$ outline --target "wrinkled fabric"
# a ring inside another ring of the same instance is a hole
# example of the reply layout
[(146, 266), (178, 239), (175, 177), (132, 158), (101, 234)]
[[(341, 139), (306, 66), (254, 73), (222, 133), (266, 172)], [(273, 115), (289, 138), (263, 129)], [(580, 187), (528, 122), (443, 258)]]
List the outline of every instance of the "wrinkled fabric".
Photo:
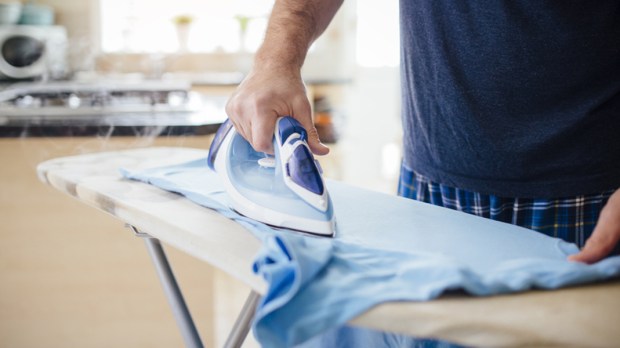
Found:
[(347, 326), (343, 326), (328, 330), (320, 335), (318, 335), (299, 345), (294, 348), (348, 348), (357, 347), (388, 348), (465, 348), (465, 346), (458, 345), (445, 341), (434, 339), (419, 339), (404, 335), (390, 333), (364, 328)]
[(375, 305), (388, 301), (423, 301), (436, 298), (448, 290), (462, 290), (474, 296), (486, 296), (524, 291), (534, 288), (551, 289), (609, 279), (620, 275), (620, 257), (609, 258), (592, 265), (569, 262), (565, 257), (578, 251), (576, 245), (523, 228), (407, 199), (352, 187), (338, 182), (328, 181), (327, 186), (333, 202), (337, 221), (336, 237), (332, 239), (306, 236), (287, 230), (276, 229), (238, 214), (229, 208), (230, 202), (217, 175), (207, 169), (206, 158), (184, 164), (139, 171), (120, 170), (126, 178), (143, 181), (169, 191), (176, 192), (241, 224), (262, 241), (263, 247), (255, 258), (253, 269), (267, 281), (268, 289), (257, 309), (253, 329), (256, 338), (264, 347), (288, 347), (301, 343), (341, 325)]

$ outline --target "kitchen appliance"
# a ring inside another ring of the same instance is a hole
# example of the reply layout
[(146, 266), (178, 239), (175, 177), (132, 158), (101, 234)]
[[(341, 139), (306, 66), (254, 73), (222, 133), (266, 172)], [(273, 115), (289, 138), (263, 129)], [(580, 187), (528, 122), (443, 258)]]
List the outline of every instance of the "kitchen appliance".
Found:
[(332, 203), (321, 175), (320, 166), (313, 156), (307, 144), (307, 133), (301, 124), (292, 117), (282, 117), (277, 120), (273, 140), (274, 156), (255, 151), (252, 147), (234, 128), (231, 121), (227, 120), (218, 130), (210, 148), (208, 159), (208, 166), (219, 174), (230, 197), (233, 209), (245, 216), (272, 226), (290, 229), (318, 236), (333, 237), (335, 233), (335, 218)]
[(66, 29), (61, 26), (15, 25), (11, 26), (0, 26), (0, 80), (39, 79), (60, 79), (66, 75), (67, 67), (67, 36)]
[(202, 135), (214, 133), (226, 118), (223, 117), (226, 98), (217, 96), (207, 96), (191, 91), (191, 85), (188, 81), (138, 80), (102, 80), (91, 81), (20, 82), (11, 84), (0, 90), (0, 137), (26, 136), (78, 136), (101, 135)]

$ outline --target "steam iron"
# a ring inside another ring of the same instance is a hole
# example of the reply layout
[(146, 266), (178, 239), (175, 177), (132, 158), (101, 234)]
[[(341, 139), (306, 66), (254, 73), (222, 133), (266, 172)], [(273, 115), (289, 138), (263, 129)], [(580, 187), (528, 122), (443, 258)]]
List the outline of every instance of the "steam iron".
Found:
[(301, 124), (294, 118), (288, 116), (278, 118), (273, 138), (274, 156), (255, 151), (251, 145), (235, 130), (231, 121), (227, 120), (220, 126), (211, 145), (208, 156), (208, 166), (222, 177), (227, 192), (231, 200), (232, 208), (246, 217), (277, 227), (295, 230), (323, 237), (333, 237), (335, 233), (335, 220), (332, 203), (322, 178), (320, 166), (313, 156), (307, 144), (307, 133)]

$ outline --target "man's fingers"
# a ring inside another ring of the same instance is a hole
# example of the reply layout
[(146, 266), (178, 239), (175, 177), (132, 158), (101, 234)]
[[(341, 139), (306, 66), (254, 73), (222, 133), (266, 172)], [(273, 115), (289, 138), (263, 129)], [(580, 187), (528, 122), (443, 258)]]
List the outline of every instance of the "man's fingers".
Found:
[(308, 144), (312, 152), (317, 155), (326, 155), (329, 153), (330, 149), (320, 141), (317, 130), (313, 125), (309, 128), (306, 127), (308, 135)]
[(246, 126), (245, 123), (241, 122), (240, 121), (235, 119), (229, 118), (233, 124), (234, 128), (235, 128), (236, 132), (249, 142), (252, 143), (252, 132), (251, 127)]
[(611, 253), (616, 245), (620, 240), (620, 190), (617, 190), (610, 198), (605, 206), (602, 210), (593, 233), (587, 241), (582, 250), (577, 254), (570, 256), (568, 260), (589, 263), (593, 263), (603, 259)]
[(581, 251), (577, 254), (569, 256), (569, 260), (574, 261), (586, 263), (590, 264), (599, 261), (608, 255), (613, 249), (617, 241), (614, 241), (613, 239), (602, 233), (598, 234), (593, 233), (591, 237), (587, 241), (585, 245)]
[(299, 121), (308, 133), (308, 145), (313, 153), (319, 155), (326, 155), (330, 149), (321, 143), (316, 129), (312, 121), (312, 112), (302, 81), (293, 77), (282, 79), (276, 79), (272, 76), (266, 76), (251, 74), (241, 84), (228, 101), (226, 107), (226, 112), (238, 133), (248, 141), (256, 151), (274, 153), (272, 140), (277, 117), (290, 115)]
[(299, 121), (306, 130), (308, 137), (308, 144), (312, 152), (317, 155), (325, 155), (329, 153), (329, 148), (320, 142), (318, 132), (315, 127), (312, 118), (312, 111), (308, 99), (305, 97), (300, 97), (294, 100), (292, 104), (294, 112), (292, 116)]
[(273, 138), (275, 126), (277, 115), (266, 115), (262, 117), (257, 117), (253, 119), (252, 126), (252, 138), (250, 142), (255, 150), (266, 153), (272, 154), (274, 153), (273, 144)]
[(239, 134), (247, 140), (251, 142), (251, 132), (246, 131), (249, 128), (244, 125), (245, 121), (243, 117), (244, 111), (241, 106), (236, 100), (236, 95), (233, 95), (226, 104), (225, 109), (227, 115), (230, 121), (232, 122), (235, 129)]

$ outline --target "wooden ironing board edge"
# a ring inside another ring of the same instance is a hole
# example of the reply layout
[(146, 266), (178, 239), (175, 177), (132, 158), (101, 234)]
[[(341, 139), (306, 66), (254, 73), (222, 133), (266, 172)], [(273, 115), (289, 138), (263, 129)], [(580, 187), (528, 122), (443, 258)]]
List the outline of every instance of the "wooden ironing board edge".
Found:
[[(462, 295), (450, 295), (428, 302), (395, 302), (380, 304), (349, 322), (354, 325), (417, 336), (440, 338), (467, 345), (482, 346), (612, 346), (620, 341), (620, 331), (616, 330), (620, 317), (620, 281), (549, 291), (533, 291), (517, 294), (479, 298)], [(251, 272), (251, 261), (261, 245), (252, 234), (239, 225), (182, 197), (147, 184), (123, 179), (117, 169), (122, 166), (137, 169), (180, 163), (206, 156), (205, 150), (181, 148), (148, 148), (59, 158), (41, 163), (37, 169), (41, 180), (89, 205), (107, 212), (124, 222), (134, 226), (173, 246), (221, 269), (245, 283), (259, 293), (265, 293), (264, 281)], [(195, 224), (210, 227), (196, 231)], [(236, 253), (223, 252), (228, 249), (237, 249)], [(177, 212), (173, 218), (168, 214), (173, 210)]]

